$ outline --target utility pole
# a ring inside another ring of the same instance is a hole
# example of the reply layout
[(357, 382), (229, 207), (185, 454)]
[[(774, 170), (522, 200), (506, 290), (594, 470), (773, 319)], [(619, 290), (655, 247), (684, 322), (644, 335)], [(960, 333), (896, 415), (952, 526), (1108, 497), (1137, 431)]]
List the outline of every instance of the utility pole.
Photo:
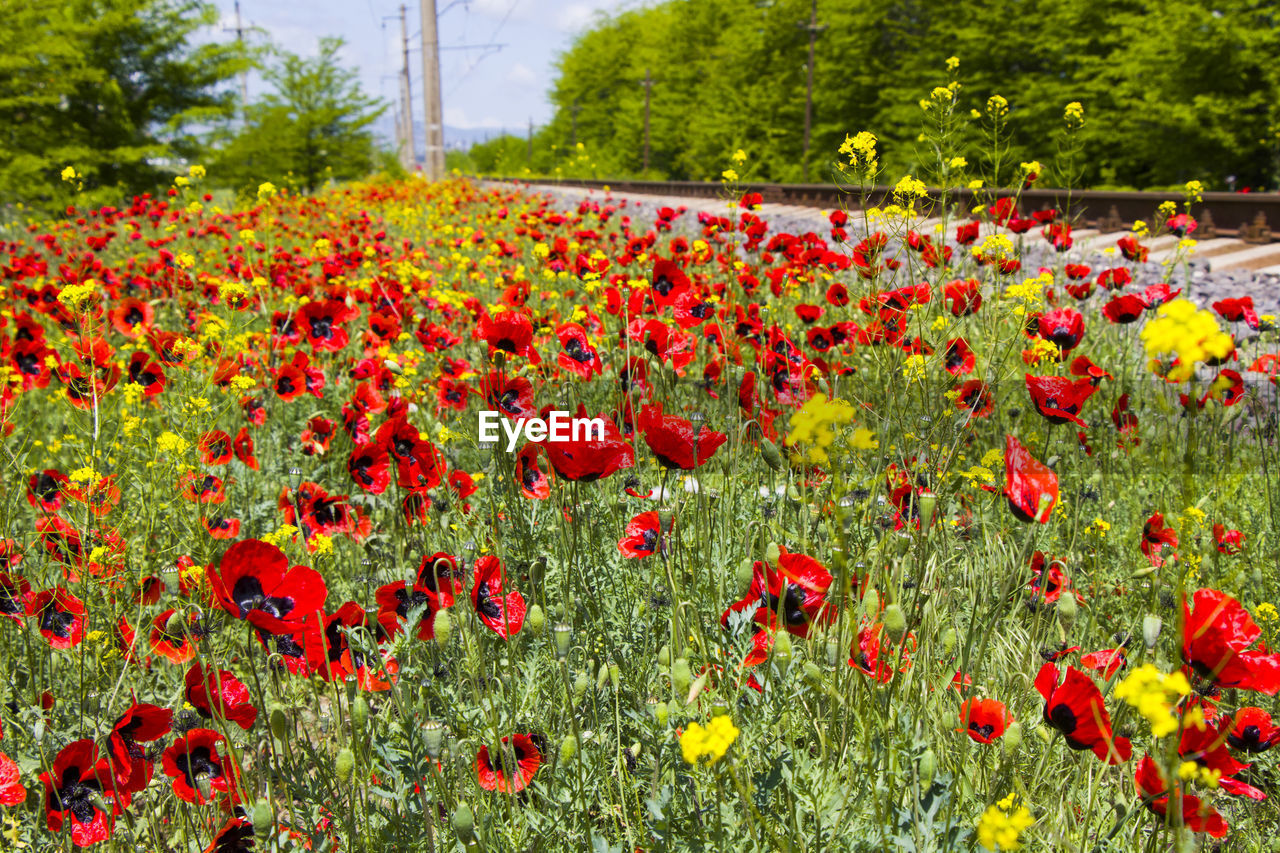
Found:
[(431, 180), (440, 180), (445, 174), (445, 160), (443, 124), (436, 0), (420, 0), (423, 76), (424, 80), (426, 167), (427, 177)]
[(645, 90), (644, 117), (644, 138), (643, 161), (643, 171), (647, 172), (649, 168), (650, 158), (650, 106), (652, 82), (649, 68), (645, 69), (645, 79), (643, 83)]
[[(223, 32), (235, 32), (242, 52), (244, 43), (244, 28), (242, 22), (239, 0), (236, 0), (234, 6), (236, 23), (234, 28), (223, 27)], [(238, 75), (240, 86), (242, 118), (244, 117), (248, 101), (247, 78), (247, 70), (241, 70)]]
[(815, 47), (816, 37), (827, 27), (818, 25), (817, 18), (817, 0), (811, 0), (811, 16), (807, 24), (801, 24), (809, 31), (806, 102), (805, 109), (803, 152), (803, 179), (806, 184), (809, 180), (809, 158), (812, 112), (812, 101)]
[(405, 169), (411, 172), (416, 162), (416, 147), (413, 120), (410, 67), (409, 66), (409, 49), (406, 6), (402, 3), (400, 7), (400, 20), (402, 36), (402, 48), (403, 58), (401, 76), (401, 101), (402, 139), (401, 162)]

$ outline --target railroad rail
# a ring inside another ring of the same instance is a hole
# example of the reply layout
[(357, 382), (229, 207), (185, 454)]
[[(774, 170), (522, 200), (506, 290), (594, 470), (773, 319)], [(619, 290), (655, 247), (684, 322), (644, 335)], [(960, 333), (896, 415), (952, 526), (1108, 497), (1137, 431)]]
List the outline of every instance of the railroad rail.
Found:
[[(1044, 189), (1029, 188), (1018, 194), (1023, 211), (1069, 207), (1076, 224), (1105, 233), (1125, 230), (1138, 220), (1152, 221), (1160, 204), (1166, 200), (1181, 204), (1185, 196), (1175, 192), (1154, 192)], [(1205, 192), (1191, 211), (1199, 224), (1194, 235), (1199, 240), (1231, 237), (1248, 244), (1280, 243), (1280, 193)], [(484, 180), (522, 184), (535, 184), (610, 190), (618, 195), (637, 194), (660, 196), (715, 199), (725, 196), (725, 186), (713, 182), (616, 180), (492, 177)], [(736, 185), (736, 192), (759, 192), (764, 203), (831, 209), (842, 207), (857, 208), (861, 194), (830, 184), (749, 183)], [(945, 191), (958, 206), (966, 209), (974, 205), (974, 192), (965, 188)], [(893, 192), (892, 186), (874, 186), (866, 199), (872, 205), (882, 205)], [(997, 197), (1013, 195), (1012, 190), (996, 190)], [(931, 190), (929, 195), (936, 203), (941, 191)]]

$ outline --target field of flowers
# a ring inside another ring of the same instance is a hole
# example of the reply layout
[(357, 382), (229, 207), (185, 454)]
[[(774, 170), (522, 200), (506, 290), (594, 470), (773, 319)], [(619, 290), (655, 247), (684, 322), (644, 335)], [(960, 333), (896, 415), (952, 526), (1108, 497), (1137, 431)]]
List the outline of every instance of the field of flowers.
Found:
[[(303, 197), (261, 186), (256, 205), (222, 211), (194, 173), (160, 196), (8, 226), (0, 234), (0, 670), (0, 832), (5, 850), (609, 850), (1276, 850), (1278, 565), (1277, 332), (1244, 295), (1199, 309), (1185, 291), (1198, 188), (1122, 242), (1109, 267), (1080, 263), (1068, 210), (1022, 210), (1017, 194), (1041, 169), (1007, 164), (1009, 188), (975, 211), (940, 205), (906, 177), (886, 209), (859, 209), (857, 192), (876, 178), (876, 138), (862, 132), (840, 151), (851, 200), (823, 233), (779, 234), (729, 185), (722, 217), (665, 209), (648, 222), (608, 198), (564, 210), (534, 194), (462, 180), (358, 183)], [(518, 422), (560, 411), (605, 419), (605, 435), (566, 441), (480, 442), (481, 410)], [(1186, 236), (1161, 285), (1132, 285), (1146, 233)], [(1048, 241), (1052, 265), (1024, 267), (1023, 248)], [(963, 160), (942, 158), (951, 185), (971, 184)]]

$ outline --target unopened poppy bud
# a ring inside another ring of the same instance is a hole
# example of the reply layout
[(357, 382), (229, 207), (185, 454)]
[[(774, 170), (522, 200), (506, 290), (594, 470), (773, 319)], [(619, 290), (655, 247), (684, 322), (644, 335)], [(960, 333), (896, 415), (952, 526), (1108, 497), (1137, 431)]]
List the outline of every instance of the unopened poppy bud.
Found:
[(453, 619), (449, 608), (442, 608), (435, 615), (433, 621), (433, 634), (437, 643), (441, 645), (447, 645), (453, 634), (454, 628)]
[(659, 650), (657, 658), (658, 665), (662, 667), (666, 667), (670, 665), (670, 653), (669, 646), (664, 644)]
[(38, 719), (33, 728), (33, 739), (37, 744), (42, 742), (44, 738), (46, 730), (46, 722), (42, 719)]
[(884, 611), (883, 620), (887, 635), (894, 644), (900, 644), (906, 636), (907, 630), (906, 616), (901, 606), (895, 603), (887, 606)]
[(403, 375), (403, 369), (399, 363), (399, 362), (393, 359), (385, 359), (383, 362), (384, 367), (396, 375)]
[(274, 826), (274, 815), (269, 801), (264, 798), (258, 798), (252, 813), (252, 820), (254, 832), (258, 839), (264, 842), (270, 835)]
[(444, 723), (434, 720), (430, 720), (424, 726), (424, 738), (427, 755), (433, 760), (439, 760), (442, 753), (445, 731)]
[[(208, 801), (212, 796), (212, 781), (207, 775), (197, 775), (195, 779), (195, 787), (203, 800)], [(110, 814), (110, 810), (106, 813)]]
[(355, 756), (353, 752), (350, 748), (343, 748), (337, 755), (335, 761), (335, 774), (339, 782), (345, 782), (349, 780), (353, 772), (355, 761)]
[(765, 556), (767, 563), (772, 566), (777, 565), (781, 555), (781, 548), (777, 543), (772, 541), (767, 544)]
[(620, 685), (620, 667), (615, 663), (608, 663), (608, 674), (610, 684), (615, 691), (619, 689)]
[(880, 610), (880, 598), (876, 589), (870, 586), (863, 596), (861, 603), (862, 610), (864, 615), (872, 619), (876, 618)]
[(918, 765), (918, 770), (920, 785), (922, 789), (926, 789), (932, 786), (936, 770), (936, 756), (932, 748), (927, 748), (920, 758)]
[(529, 578), (530, 582), (533, 587), (540, 587), (545, 576), (547, 565), (546, 558), (540, 557), (534, 560), (529, 569)]
[(737, 569), (735, 578), (739, 588), (747, 587), (751, 583), (754, 573), (754, 562), (750, 557), (742, 559)]
[(474, 837), (474, 816), (469, 806), (465, 804), (459, 804), (452, 815), (451, 822), (452, 827), (459, 840), (465, 844), (470, 842)]
[(553, 638), (558, 659), (564, 660), (567, 656), (569, 651), (572, 637), (572, 629), (569, 624), (562, 622), (556, 624), (553, 629)]
[(1003, 746), (1006, 754), (1010, 754), (1017, 750), (1021, 743), (1023, 734), (1021, 724), (1015, 721), (1008, 726), (1002, 740)]
[(822, 670), (815, 664), (811, 661), (806, 661), (803, 666), (803, 675), (806, 680), (813, 684), (817, 684), (821, 682), (822, 676)]
[(282, 707), (278, 705), (273, 707), (270, 713), (269, 718), (270, 729), (274, 737), (278, 740), (283, 741), (287, 738), (289, 727), (287, 715)]
[(657, 702), (654, 707), (654, 714), (657, 721), (660, 726), (666, 726), (669, 716), (669, 710), (668, 705), (664, 702)]
[(575, 704), (580, 701), (591, 684), (591, 680), (589, 675), (585, 670), (578, 673), (573, 686), (573, 695)]
[(546, 620), (545, 615), (541, 607), (537, 604), (533, 604), (529, 609), (526, 618), (526, 626), (536, 635), (541, 635), (544, 628)]
[(783, 461), (780, 452), (775, 444), (771, 441), (767, 439), (761, 439), (760, 446), (761, 454), (765, 463), (772, 471), (777, 472), (781, 471), (783, 467)]
[(367, 725), (370, 712), (369, 705), (363, 695), (357, 694), (351, 705), (351, 720), (354, 732), (363, 732)]
[(602, 664), (597, 674), (596, 686), (597, 690), (603, 690), (609, 679), (608, 665)]
[(680, 657), (675, 660), (671, 669), (671, 674), (672, 684), (674, 691), (677, 696), (683, 696), (689, 691), (692, 680), (692, 676), (689, 664), (686, 658)]
[(1063, 591), (1057, 603), (1057, 615), (1060, 623), (1064, 629), (1068, 629), (1073, 626), (1077, 615), (1077, 601), (1073, 592), (1068, 590)]
[(789, 633), (784, 630), (777, 633), (774, 640), (774, 646), (773, 651), (775, 658), (781, 662), (785, 663), (790, 661), (792, 657), (792, 641)]
[[(685, 701), (686, 706), (692, 704), (698, 697), (705, 688), (709, 677), (709, 672), (704, 672), (693, 682)], [(727, 710), (720, 712), (727, 713)]]
[(561, 763), (566, 763), (572, 760), (577, 754), (579, 745), (576, 736), (571, 733), (565, 736), (561, 742), (559, 755)]
[(1162, 619), (1158, 616), (1153, 614), (1149, 614), (1143, 617), (1142, 630), (1143, 639), (1147, 649), (1154, 649), (1162, 629)]

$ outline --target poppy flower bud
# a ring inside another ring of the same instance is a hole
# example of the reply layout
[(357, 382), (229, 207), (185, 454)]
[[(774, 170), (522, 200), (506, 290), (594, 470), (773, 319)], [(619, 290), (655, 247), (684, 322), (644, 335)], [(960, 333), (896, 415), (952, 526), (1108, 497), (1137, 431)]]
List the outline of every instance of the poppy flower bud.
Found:
[(863, 613), (869, 618), (874, 619), (878, 614), (880, 610), (880, 598), (876, 588), (869, 587), (863, 597), (861, 603)]
[(792, 484), (787, 486), (786, 495), (787, 493), (788, 500), (795, 504), (798, 504), (802, 502), (802, 498), (798, 489)]
[(362, 732), (367, 725), (370, 712), (370, 708), (364, 696), (358, 694), (352, 702), (351, 707), (351, 720), (354, 732)]
[(936, 756), (932, 748), (927, 748), (920, 758), (918, 765), (918, 770), (920, 785), (922, 789), (926, 789), (932, 786), (936, 770)]
[(609, 672), (608, 665), (602, 664), (597, 675), (597, 690), (603, 690), (605, 686), (609, 681)]
[(751, 582), (754, 572), (754, 561), (748, 557), (743, 560), (739, 565), (735, 578), (739, 588), (748, 586)]
[(287, 716), (284, 710), (281, 706), (277, 705), (271, 710), (269, 718), (270, 729), (273, 735), (277, 740), (284, 741), (288, 735), (289, 725)]
[(1070, 629), (1073, 625), (1076, 619), (1077, 613), (1077, 600), (1073, 592), (1067, 590), (1063, 591), (1057, 603), (1057, 615), (1060, 623), (1064, 629)]
[(589, 674), (584, 671), (580, 671), (576, 677), (573, 687), (573, 696), (575, 704), (580, 701), (591, 684), (591, 680)]
[(565, 736), (561, 743), (559, 756), (562, 763), (566, 763), (572, 760), (577, 754), (579, 744), (575, 735), (571, 733)]
[[(692, 684), (685, 702), (686, 706), (692, 704), (698, 697), (705, 688), (709, 677), (709, 672), (703, 672)], [(727, 709), (719, 712), (722, 713), (727, 713)]]
[(1147, 649), (1154, 649), (1162, 628), (1162, 621), (1160, 617), (1151, 613), (1143, 617), (1142, 630), (1143, 639)]
[(671, 673), (672, 685), (677, 696), (685, 695), (689, 691), (692, 678), (690, 667), (687, 659), (680, 657), (675, 660), (671, 669)]
[(669, 710), (668, 705), (664, 702), (655, 702), (653, 709), (655, 718), (660, 726), (665, 726), (669, 717)]
[(535, 635), (541, 635), (546, 621), (544, 612), (538, 604), (533, 604), (528, 611), (525, 624)]
[(664, 668), (670, 665), (670, 651), (668, 646), (664, 644), (659, 650), (657, 658), (657, 663)]
[(957, 640), (956, 632), (954, 628), (947, 628), (942, 637), (942, 646), (944, 655), (949, 655), (954, 651)]
[(1011, 723), (1006, 730), (1002, 740), (1004, 750), (1006, 754), (1010, 754), (1017, 750), (1022, 741), (1022, 729), (1021, 724), (1015, 721)]
[(435, 615), (433, 619), (433, 631), (434, 637), (438, 644), (443, 645), (447, 645), (452, 636), (454, 629), (452, 614), (448, 608), (442, 608)]
[(274, 825), (274, 815), (269, 801), (264, 798), (259, 798), (255, 804), (251, 818), (255, 834), (259, 840), (264, 842), (269, 837)]
[(424, 727), (424, 738), (427, 755), (433, 760), (439, 760), (444, 740), (445, 730), (443, 723), (435, 720), (429, 720)]
[(33, 740), (38, 744), (43, 741), (46, 729), (46, 722), (42, 719), (38, 719), (33, 728)]
[(612, 687), (615, 691), (619, 689), (620, 685), (620, 667), (615, 663), (608, 663), (608, 671), (609, 681)]
[(351, 776), (354, 768), (355, 758), (353, 751), (348, 748), (344, 748), (336, 755), (335, 766), (335, 774), (338, 780), (345, 783)]
[(563, 660), (567, 657), (570, 647), (572, 636), (572, 629), (569, 624), (561, 622), (556, 624), (553, 629), (553, 638), (556, 650), (557, 658)]
[(383, 364), (386, 369), (396, 375), (403, 375), (403, 369), (397, 360), (391, 359), (384, 359)]
[(792, 657), (792, 641), (789, 633), (784, 630), (777, 633), (775, 637), (773, 650), (774, 656), (779, 662), (785, 663), (790, 661)]
[(806, 661), (803, 666), (803, 675), (805, 679), (812, 684), (820, 684), (822, 677), (822, 670), (815, 664), (811, 661)]
[(770, 565), (776, 565), (780, 559), (781, 553), (780, 546), (775, 542), (770, 541), (766, 548), (766, 562)]
[(474, 816), (470, 807), (465, 804), (460, 804), (453, 813), (451, 820), (452, 827), (459, 840), (465, 844), (469, 843), (474, 837)]
[(547, 562), (545, 558), (539, 557), (530, 564), (529, 571), (529, 576), (530, 584), (535, 587), (540, 587), (544, 578), (547, 567)]
[(882, 620), (889, 638), (894, 644), (900, 644), (906, 636), (907, 630), (906, 616), (901, 606), (895, 603), (889, 605), (885, 608)]
[(760, 445), (761, 455), (765, 463), (772, 471), (777, 472), (781, 471), (783, 467), (783, 461), (780, 452), (775, 444), (767, 439), (761, 439)]

